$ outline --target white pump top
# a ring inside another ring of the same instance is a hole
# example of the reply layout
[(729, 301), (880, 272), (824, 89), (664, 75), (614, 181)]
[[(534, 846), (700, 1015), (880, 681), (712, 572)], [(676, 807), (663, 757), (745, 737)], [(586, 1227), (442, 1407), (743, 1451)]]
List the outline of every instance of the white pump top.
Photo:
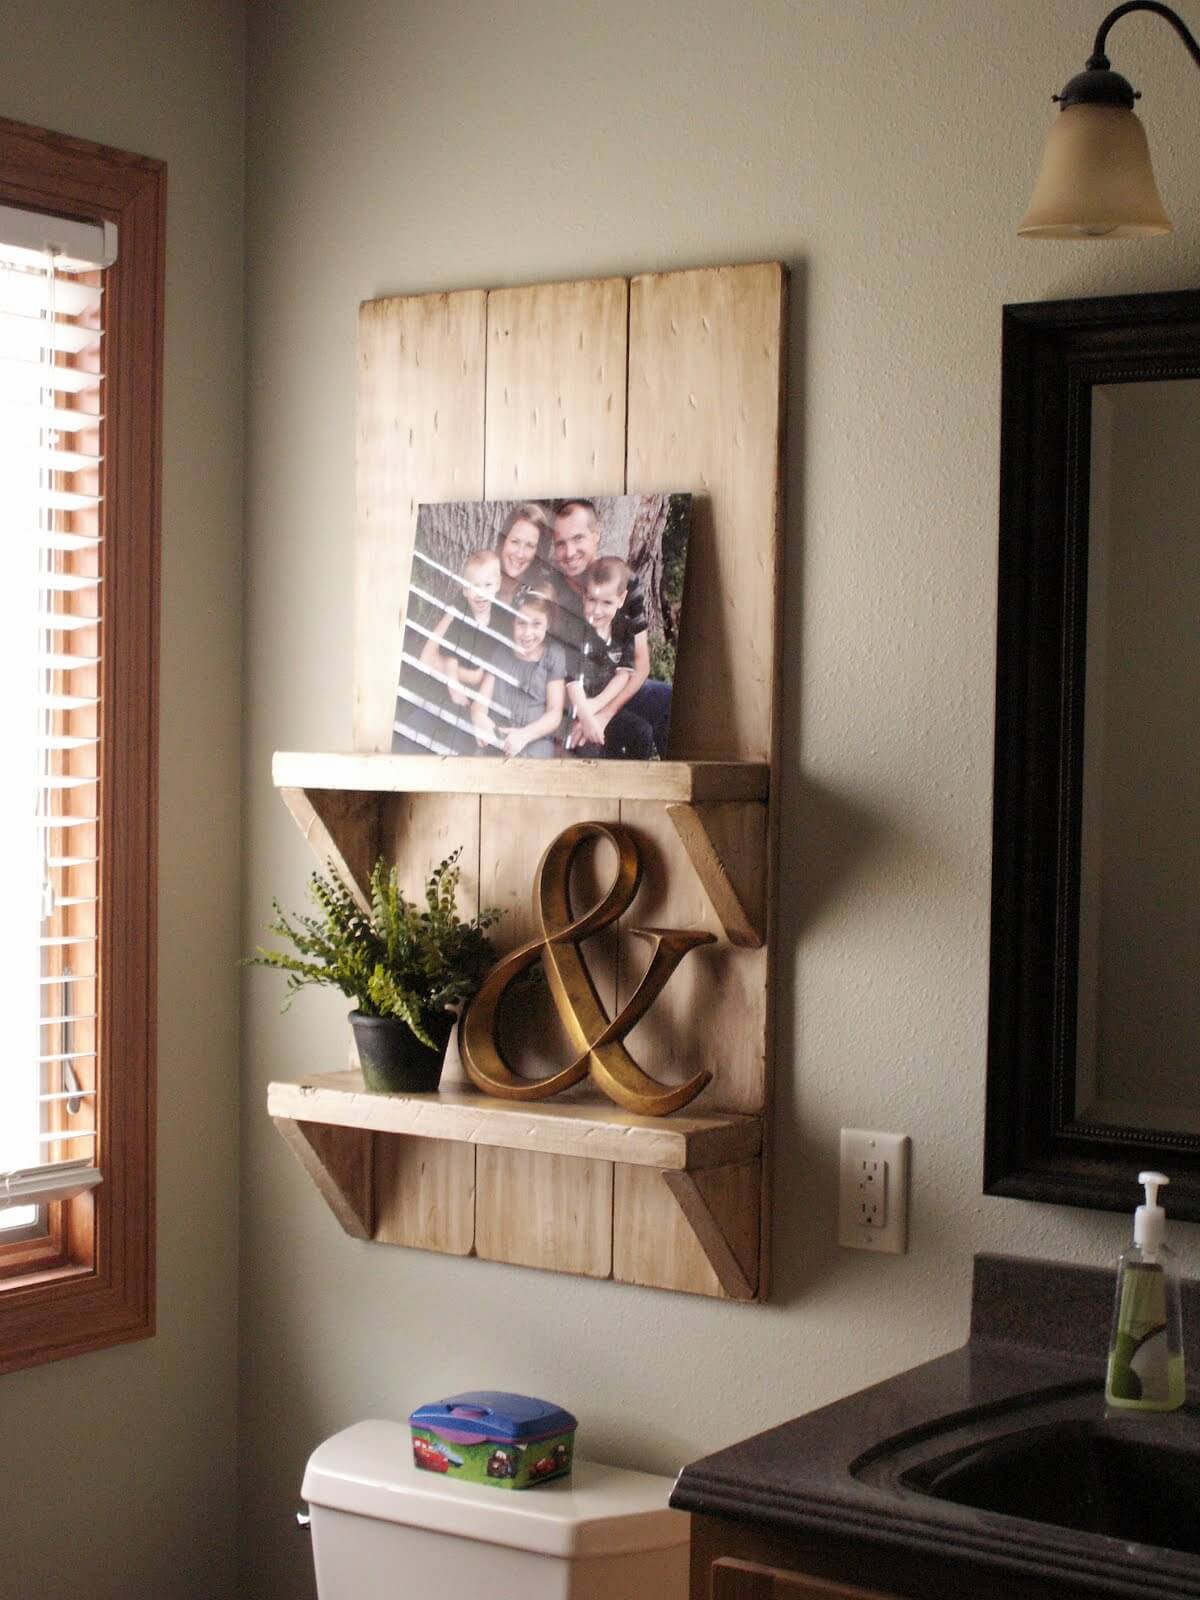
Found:
[(1158, 1189), (1169, 1184), (1169, 1178), (1160, 1172), (1144, 1171), (1139, 1174), (1138, 1182), (1144, 1186), (1146, 1193), (1146, 1203), (1138, 1206), (1134, 1214), (1134, 1244), (1152, 1255), (1163, 1245), (1166, 1215), (1164, 1208), (1158, 1204)]

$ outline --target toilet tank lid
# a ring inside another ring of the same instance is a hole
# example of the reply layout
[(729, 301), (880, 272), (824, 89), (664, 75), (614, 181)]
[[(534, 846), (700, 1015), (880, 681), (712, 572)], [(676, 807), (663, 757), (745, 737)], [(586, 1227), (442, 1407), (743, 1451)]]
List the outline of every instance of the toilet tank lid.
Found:
[(571, 1476), (519, 1492), (450, 1480), (415, 1468), (408, 1426), (394, 1421), (368, 1420), (349, 1427), (319, 1445), (308, 1461), (301, 1492), (310, 1505), (563, 1558), (625, 1554), (682, 1545), (690, 1539), (690, 1517), (666, 1505), (674, 1480), (575, 1459)]

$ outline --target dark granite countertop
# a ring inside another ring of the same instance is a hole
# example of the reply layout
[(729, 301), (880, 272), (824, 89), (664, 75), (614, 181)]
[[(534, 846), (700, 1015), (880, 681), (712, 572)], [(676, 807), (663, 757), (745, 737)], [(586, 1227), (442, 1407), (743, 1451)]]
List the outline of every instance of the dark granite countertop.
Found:
[[(887, 1549), (902, 1549), (1030, 1577), (1059, 1580), (1134, 1600), (1200, 1599), (1200, 1556), (962, 1506), (899, 1487), (879, 1464), (904, 1448), (951, 1432), (955, 1443), (1005, 1432), (996, 1419), (1010, 1418), (1013, 1429), (1050, 1417), (1100, 1418), (1114, 1276), (1108, 1271), (985, 1255), (976, 1257), (970, 1340), (963, 1348), (700, 1460), (681, 1471), (671, 1504), (694, 1513), (752, 1523), (786, 1534), (826, 1533)], [(1200, 1450), (1200, 1412), (1194, 1391), (1185, 1410), (1164, 1416), (1142, 1414), (1123, 1426), (1143, 1427), (1189, 1450)], [(1190, 1382), (1198, 1376), (1196, 1338), (1200, 1331), (1200, 1284), (1187, 1283), (1183, 1305)]]

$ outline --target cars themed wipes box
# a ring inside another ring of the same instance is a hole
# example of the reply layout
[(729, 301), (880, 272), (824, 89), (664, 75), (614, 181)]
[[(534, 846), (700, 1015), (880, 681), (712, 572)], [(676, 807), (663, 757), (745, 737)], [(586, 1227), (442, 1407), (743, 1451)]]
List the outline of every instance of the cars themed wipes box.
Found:
[(420, 1406), (409, 1416), (416, 1467), (470, 1482), (517, 1489), (533, 1486), (570, 1473), (577, 1419), (557, 1405), (536, 1398), (498, 1391), (472, 1391)]

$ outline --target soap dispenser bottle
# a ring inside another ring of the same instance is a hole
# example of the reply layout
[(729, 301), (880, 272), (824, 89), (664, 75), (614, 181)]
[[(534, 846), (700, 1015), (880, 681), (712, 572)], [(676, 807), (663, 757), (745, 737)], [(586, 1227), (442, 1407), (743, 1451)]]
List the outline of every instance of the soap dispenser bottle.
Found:
[(1172, 1411), (1183, 1404), (1185, 1391), (1179, 1271), (1174, 1253), (1164, 1243), (1165, 1211), (1158, 1203), (1158, 1190), (1170, 1181), (1163, 1174), (1149, 1171), (1138, 1174), (1147, 1200), (1134, 1211), (1134, 1244), (1119, 1260), (1105, 1394), (1108, 1406), (1149, 1411)]

